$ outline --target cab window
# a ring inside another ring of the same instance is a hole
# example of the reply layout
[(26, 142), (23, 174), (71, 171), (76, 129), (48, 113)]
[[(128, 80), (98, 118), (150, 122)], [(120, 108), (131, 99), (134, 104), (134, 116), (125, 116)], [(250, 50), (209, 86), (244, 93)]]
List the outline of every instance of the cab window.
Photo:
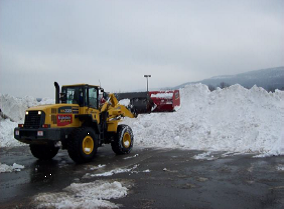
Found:
[(83, 99), (84, 97), (83, 89), (80, 87), (68, 87), (63, 89), (63, 93), (66, 93), (66, 103), (69, 104), (79, 104), (81, 106), (83, 105), (84, 101)]
[(97, 88), (90, 87), (88, 91), (89, 99), (89, 106), (93, 108), (98, 109), (98, 93)]

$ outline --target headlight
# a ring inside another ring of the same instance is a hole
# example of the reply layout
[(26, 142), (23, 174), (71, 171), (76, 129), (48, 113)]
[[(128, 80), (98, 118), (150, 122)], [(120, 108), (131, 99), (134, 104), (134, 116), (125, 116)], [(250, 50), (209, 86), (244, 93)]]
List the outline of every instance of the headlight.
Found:
[(27, 111), (24, 113), (27, 115), (30, 113)]
[(40, 111), (38, 111), (38, 115), (41, 115), (42, 112)]

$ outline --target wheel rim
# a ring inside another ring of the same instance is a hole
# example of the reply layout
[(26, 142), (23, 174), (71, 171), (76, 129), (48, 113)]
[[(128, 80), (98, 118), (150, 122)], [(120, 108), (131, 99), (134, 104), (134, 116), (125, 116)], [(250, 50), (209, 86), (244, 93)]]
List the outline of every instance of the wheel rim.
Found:
[(129, 133), (125, 133), (123, 137), (123, 145), (125, 148), (129, 148), (131, 144), (131, 137)]
[(85, 154), (89, 154), (92, 153), (92, 152), (94, 148), (94, 142), (91, 136), (86, 136), (83, 140), (82, 145), (83, 151)]

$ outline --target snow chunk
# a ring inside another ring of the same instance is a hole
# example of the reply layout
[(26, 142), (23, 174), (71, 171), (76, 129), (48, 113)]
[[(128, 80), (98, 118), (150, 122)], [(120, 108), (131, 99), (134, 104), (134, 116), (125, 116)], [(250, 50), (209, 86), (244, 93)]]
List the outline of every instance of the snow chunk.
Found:
[(64, 209), (93, 208), (117, 208), (119, 206), (107, 200), (121, 198), (126, 196), (128, 189), (121, 184), (120, 182), (116, 181), (112, 182), (104, 181), (94, 181), (96, 182), (84, 183), (73, 183), (69, 186), (65, 188), (62, 192), (54, 193), (43, 193), (38, 195), (34, 197), (34, 202), (38, 205), (37, 208), (57, 208)]
[(123, 99), (119, 101), (119, 104), (123, 105), (127, 107), (130, 103), (130, 99)]
[(0, 163), (0, 173), (8, 172), (12, 172), (14, 171), (18, 172), (25, 168), (25, 166), (21, 165), (15, 163), (11, 166), (4, 164)]
[(122, 173), (129, 172), (132, 170), (130, 169), (123, 169), (119, 168), (119, 169), (112, 170), (104, 173), (98, 174), (92, 174), (89, 176), (94, 177), (109, 176), (113, 176), (111, 175)]
[(151, 94), (151, 97), (154, 98), (160, 98), (169, 99), (173, 98), (173, 93), (159, 93), (155, 94)]
[(217, 158), (213, 157), (215, 156), (211, 154), (213, 153), (209, 151), (209, 152), (202, 153), (197, 155), (193, 156), (193, 159), (200, 160), (213, 160)]
[(133, 168), (125, 169), (120, 168), (109, 171), (104, 173), (98, 174), (92, 174), (88, 176), (95, 177), (109, 176), (113, 176), (112, 175), (121, 173), (130, 172), (137, 168), (139, 165), (134, 165)]
[(277, 166), (276, 170), (277, 169), (279, 171), (284, 171), (284, 166), (282, 164), (281, 166)]

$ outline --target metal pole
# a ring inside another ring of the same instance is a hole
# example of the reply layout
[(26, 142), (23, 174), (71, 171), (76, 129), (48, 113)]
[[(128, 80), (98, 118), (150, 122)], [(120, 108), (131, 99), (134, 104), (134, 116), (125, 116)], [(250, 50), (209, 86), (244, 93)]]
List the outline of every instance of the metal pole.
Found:
[(150, 75), (144, 75), (144, 76), (147, 80), (147, 93), (148, 91), (148, 78), (152, 76)]
[(148, 76), (147, 78), (147, 93), (148, 91)]

